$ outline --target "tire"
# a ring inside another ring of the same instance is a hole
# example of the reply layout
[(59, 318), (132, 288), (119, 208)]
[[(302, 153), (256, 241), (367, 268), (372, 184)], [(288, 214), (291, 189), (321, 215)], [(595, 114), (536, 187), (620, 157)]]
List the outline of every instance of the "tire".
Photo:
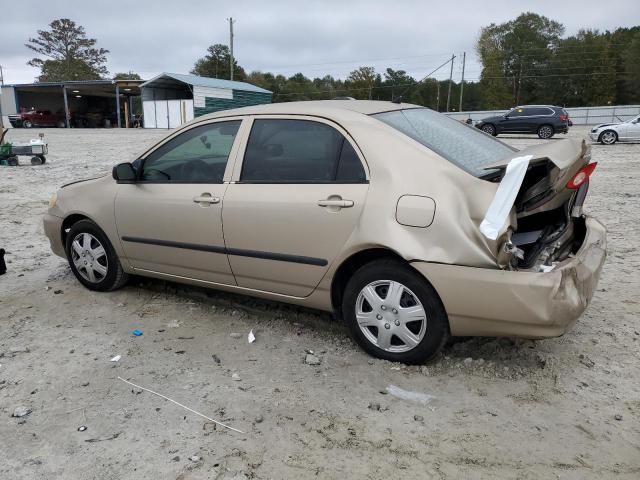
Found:
[(56, 127), (59, 128), (65, 128), (66, 126), (66, 125), (65, 121), (59, 121), (56, 123)]
[(10, 166), (17, 166), (19, 165), (19, 161), (17, 157), (18, 156), (12, 156), (7, 159), (7, 164)]
[[(383, 359), (411, 364), (419, 364), (428, 361), (437, 354), (449, 338), (449, 325), (446, 312), (437, 293), (427, 280), (409, 266), (392, 259), (375, 260), (365, 265), (356, 271), (348, 282), (344, 292), (342, 304), (342, 315), (351, 336), (370, 355)], [(389, 294), (400, 293), (398, 302), (387, 298)]]
[(37, 157), (39, 157), (42, 163), (42, 164), (46, 163), (46, 157), (44, 155), (40, 155)]
[(31, 164), (35, 166), (36, 165), (41, 165), (44, 163), (43, 159), (39, 156), (33, 156), (31, 159)]
[(123, 270), (117, 255), (105, 233), (92, 220), (81, 220), (73, 224), (67, 235), (65, 248), (70, 267), (76, 277), (86, 288), (96, 291), (111, 291), (122, 287), (127, 283), (129, 276)]
[(24, 120), (22, 123), (23, 128), (32, 128), (33, 125), (31, 121), (29, 120)]
[(549, 139), (553, 137), (555, 132), (553, 126), (545, 124), (540, 126), (537, 131), (537, 134), (540, 139)]
[(599, 142), (604, 145), (611, 145), (615, 144), (618, 140), (618, 136), (616, 132), (612, 130), (606, 130), (600, 134), (599, 138)]
[(486, 133), (495, 137), (497, 136), (497, 132), (496, 127), (492, 124), (486, 124), (481, 127), (481, 130)]

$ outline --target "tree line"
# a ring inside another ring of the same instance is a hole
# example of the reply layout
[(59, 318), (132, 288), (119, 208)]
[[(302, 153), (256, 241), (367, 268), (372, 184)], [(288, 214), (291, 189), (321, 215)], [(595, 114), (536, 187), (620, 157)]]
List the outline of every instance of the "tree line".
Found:
[[(640, 27), (619, 28), (614, 31), (581, 30), (575, 35), (564, 38), (565, 28), (560, 22), (527, 11), (509, 22), (481, 28), (475, 48), (483, 68), (479, 78), (464, 82), (414, 78), (405, 71), (388, 68), (381, 72), (370, 66), (357, 67), (344, 80), (328, 75), (310, 78), (299, 72), (290, 76), (259, 71), (247, 71), (234, 59), (233, 68), (235, 80), (248, 82), (272, 91), (274, 102), (329, 99), (339, 97), (350, 97), (358, 99), (397, 100), (426, 106), (444, 112), (449, 98), (449, 111), (459, 110), (459, 89), (463, 88), (462, 110), (505, 109), (518, 104), (552, 104), (566, 106), (583, 106), (640, 103)], [(108, 50), (96, 46), (96, 39), (88, 38), (84, 28), (69, 19), (58, 19), (51, 23), (48, 30), (39, 30), (36, 37), (30, 38), (26, 46), (40, 55), (27, 63), (41, 69), (39, 81), (103, 79), (109, 74), (106, 65)], [(204, 56), (196, 60), (191, 73), (208, 77), (228, 79), (232, 68), (229, 49), (226, 45), (216, 44), (209, 47)], [(136, 73), (115, 73), (114, 79), (140, 79)]]

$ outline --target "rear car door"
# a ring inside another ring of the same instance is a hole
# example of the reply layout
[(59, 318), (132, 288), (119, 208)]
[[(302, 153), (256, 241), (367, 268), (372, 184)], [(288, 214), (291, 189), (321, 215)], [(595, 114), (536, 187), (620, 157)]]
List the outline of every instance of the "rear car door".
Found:
[(345, 130), (329, 121), (312, 117), (288, 117), (264, 116), (253, 120), (242, 163), (238, 162), (225, 197), (223, 216), (226, 243), (230, 263), (238, 285), (242, 287), (299, 297), (308, 296), (315, 288), (352, 233), (358, 222), (368, 190), (368, 177), (363, 159), (356, 146)]
[(198, 124), (180, 132), (154, 150), (137, 164), (139, 181), (133, 184), (119, 184), (116, 198), (115, 209), (118, 232), (128, 260), (135, 269), (144, 272), (153, 272), (223, 284), (235, 284), (226, 255), (221, 220), (222, 205), (226, 187), (225, 181), (231, 173), (231, 164), (237, 152), (241, 118)]

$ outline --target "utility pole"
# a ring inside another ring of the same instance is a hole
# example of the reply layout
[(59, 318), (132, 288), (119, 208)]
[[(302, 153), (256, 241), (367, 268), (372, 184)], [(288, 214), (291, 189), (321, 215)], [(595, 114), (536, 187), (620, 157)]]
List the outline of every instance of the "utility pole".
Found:
[(230, 37), (230, 80), (233, 80), (234, 63), (233, 46), (233, 38), (234, 36), (233, 31), (233, 27), (234, 21), (231, 17), (227, 20), (229, 21)]
[(462, 71), (461, 80), (460, 91), (459, 112), (463, 111), (462, 110), (463, 99), (464, 79), (465, 70), (466, 56), (466, 52), (463, 52), (463, 60)]
[(451, 64), (449, 81), (447, 99), (446, 108), (446, 112), (449, 112), (450, 103), (451, 89), (452, 83), (453, 67), (454, 63), (455, 55), (452, 54), (451, 61), (450, 59)]

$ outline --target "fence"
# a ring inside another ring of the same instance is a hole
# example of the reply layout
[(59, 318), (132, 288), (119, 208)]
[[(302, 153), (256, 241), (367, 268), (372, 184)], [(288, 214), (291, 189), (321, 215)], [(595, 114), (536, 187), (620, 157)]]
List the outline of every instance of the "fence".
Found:
[[(594, 125), (604, 123), (615, 123), (628, 120), (640, 114), (640, 105), (627, 105), (625, 106), (610, 106), (588, 107), (564, 108), (568, 113), (570, 118), (574, 125)], [(486, 117), (505, 114), (509, 110), (495, 110), (491, 111), (450, 112), (446, 114), (458, 120), (465, 120), (470, 118), (475, 122)]]

